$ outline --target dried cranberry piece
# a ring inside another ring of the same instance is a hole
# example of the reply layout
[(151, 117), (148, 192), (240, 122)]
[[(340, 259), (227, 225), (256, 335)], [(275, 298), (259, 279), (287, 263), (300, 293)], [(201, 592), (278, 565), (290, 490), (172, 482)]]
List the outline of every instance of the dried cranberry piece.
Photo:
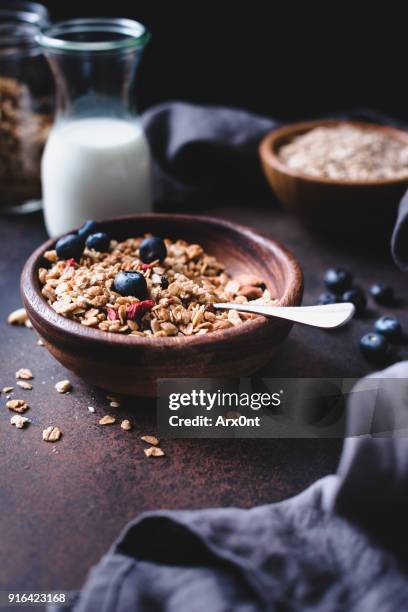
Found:
[(214, 307), (213, 303), (207, 303), (205, 306), (205, 311), (208, 312), (215, 313), (216, 311)]
[(118, 312), (113, 308), (109, 307), (107, 310), (108, 314), (108, 319), (114, 321), (119, 319)]
[(71, 267), (75, 267), (75, 266), (77, 263), (75, 259), (73, 258), (71, 258), (67, 260), (65, 264), (65, 268)]
[(127, 319), (134, 320), (140, 318), (154, 306), (155, 302), (152, 300), (144, 300), (137, 303), (133, 304), (127, 306)]
[(151, 268), (152, 266), (149, 264), (143, 263), (141, 264), (141, 268), (144, 272), (145, 271)]

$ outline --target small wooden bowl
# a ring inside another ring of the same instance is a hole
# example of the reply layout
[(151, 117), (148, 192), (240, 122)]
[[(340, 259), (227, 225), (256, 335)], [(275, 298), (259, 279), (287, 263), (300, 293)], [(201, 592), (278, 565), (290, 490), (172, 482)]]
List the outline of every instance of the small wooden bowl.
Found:
[(262, 140), (259, 150), (262, 166), (268, 182), (279, 199), (286, 208), (297, 215), (311, 228), (331, 234), (340, 234), (344, 236), (361, 235), (363, 222), (368, 230), (364, 232), (364, 242), (372, 238), (389, 236), (396, 218), (399, 201), (408, 187), (408, 172), (405, 178), (364, 181), (350, 181), (311, 177), (292, 170), (279, 159), (278, 152), (282, 145), (289, 143), (295, 137), (320, 126), (333, 126), (346, 123), (367, 130), (373, 130), (393, 137), (408, 144), (408, 132), (385, 126), (360, 122), (332, 120), (299, 123), (288, 125), (270, 133)]
[[(233, 328), (198, 336), (168, 338), (142, 337), (114, 334), (83, 326), (56, 313), (41, 295), (37, 269), (44, 264), (43, 255), (45, 251), (53, 248), (56, 240), (50, 240), (38, 248), (25, 263), (21, 278), (21, 291), (25, 307), (33, 325), (54, 357), (66, 367), (91, 384), (113, 392), (134, 395), (155, 396), (157, 378), (216, 378), (249, 375), (268, 362), (291, 329), (291, 323), (279, 319), (269, 320), (262, 317)], [(102, 225), (112, 238), (121, 240), (149, 232), (160, 236), (200, 243), (207, 252), (226, 264), (228, 271), (234, 274), (249, 272), (258, 275), (272, 292), (278, 296), (280, 305), (297, 305), (301, 302), (303, 287), (302, 272), (294, 256), (274, 241), (260, 236), (250, 229), (225, 221), (190, 215), (141, 214), (104, 221)]]

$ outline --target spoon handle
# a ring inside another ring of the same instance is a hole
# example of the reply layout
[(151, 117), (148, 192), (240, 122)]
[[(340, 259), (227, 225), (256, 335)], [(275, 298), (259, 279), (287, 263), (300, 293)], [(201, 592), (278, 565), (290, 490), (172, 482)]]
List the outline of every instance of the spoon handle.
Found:
[(341, 326), (348, 322), (354, 314), (355, 308), (353, 304), (349, 302), (325, 305), (290, 307), (283, 307), (260, 304), (250, 304), (218, 303), (214, 304), (214, 308), (229, 310), (233, 309), (242, 312), (248, 312), (263, 315), (269, 317), (276, 317), (307, 325), (323, 328), (336, 328)]

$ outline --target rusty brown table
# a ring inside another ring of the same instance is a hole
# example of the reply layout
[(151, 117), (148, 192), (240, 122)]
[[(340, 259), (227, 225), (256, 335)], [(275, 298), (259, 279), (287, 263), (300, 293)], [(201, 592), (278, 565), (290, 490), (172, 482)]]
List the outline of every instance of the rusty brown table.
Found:
[[(334, 440), (175, 440), (165, 442), (166, 459), (146, 459), (140, 435), (154, 431), (155, 407), (151, 401), (131, 400), (114, 412), (130, 417), (137, 425), (132, 432), (124, 432), (118, 427), (99, 427), (98, 418), (110, 410), (104, 393), (89, 387), (63, 369), (37, 342), (36, 334), (28, 329), (8, 326), (5, 322), (8, 313), (20, 305), (18, 284), (21, 267), (28, 255), (46, 237), (41, 215), (25, 218), (2, 218), (0, 224), (1, 347), (0, 364), (0, 386), (14, 385), (14, 372), (21, 367), (31, 368), (35, 376), (33, 391), (15, 391), (14, 396), (27, 398), (31, 406), (29, 413), (32, 423), (23, 431), (10, 426), (4, 393), (0, 398), (0, 587), (10, 589), (71, 589), (80, 587), (88, 570), (107, 549), (124, 524), (142, 511), (161, 508), (195, 508), (232, 505), (244, 507), (281, 500), (297, 493), (316, 479), (335, 470), (342, 443)], [(388, 254), (376, 256), (371, 252), (353, 253), (347, 245), (322, 245), (283, 213), (263, 208), (248, 210), (223, 206), (207, 212), (253, 226), (285, 243), (298, 256), (305, 274), (305, 303), (312, 303), (322, 288), (322, 273), (330, 265), (341, 265), (353, 270), (359, 283), (366, 288), (375, 280), (386, 280), (396, 288), (401, 298), (406, 299), (405, 278), (393, 265)], [(360, 376), (372, 370), (358, 352), (358, 338), (374, 322), (375, 310), (368, 318), (354, 321), (345, 329), (333, 334), (298, 326), (293, 330), (278, 360), (265, 369), (263, 374), (281, 376)], [(64, 434), (60, 442), (53, 445), (41, 441), (42, 428), (57, 423)], [(59, 395), (54, 389), (55, 382), (68, 376), (74, 388), (70, 395)], [(402, 304), (395, 312), (408, 327), (408, 319)], [(87, 406), (95, 406), (96, 414), (89, 413)], [(401, 356), (407, 353), (403, 346)]]

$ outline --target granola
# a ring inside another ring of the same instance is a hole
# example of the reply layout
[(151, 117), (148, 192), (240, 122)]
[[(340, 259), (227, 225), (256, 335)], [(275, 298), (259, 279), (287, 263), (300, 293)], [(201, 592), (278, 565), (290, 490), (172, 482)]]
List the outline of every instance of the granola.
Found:
[[(107, 332), (135, 336), (179, 337), (205, 334), (234, 327), (258, 316), (248, 313), (239, 313), (235, 310), (225, 311), (215, 310), (211, 304), (218, 302), (246, 303), (252, 299), (272, 304), (277, 302), (276, 296), (271, 297), (262, 280), (252, 274), (243, 274), (233, 279), (226, 272), (223, 265), (216, 258), (205, 253), (200, 244), (191, 244), (181, 240), (164, 240), (168, 254), (162, 262), (157, 260), (147, 264), (140, 259), (139, 247), (144, 237), (128, 239), (120, 242), (111, 239), (109, 252), (101, 252), (85, 247), (79, 263), (72, 259), (59, 259), (55, 250), (47, 251), (44, 255), (49, 267), (41, 267), (38, 272), (43, 296), (57, 313), (87, 327), (100, 329)], [(136, 297), (123, 295), (114, 290), (115, 277), (123, 271), (143, 274), (147, 287), (147, 299), (140, 300)]]
[(49, 426), (49, 427), (42, 431), (42, 438), (44, 441), (51, 442), (55, 442), (59, 440), (60, 439), (62, 434), (60, 429), (56, 426)]

